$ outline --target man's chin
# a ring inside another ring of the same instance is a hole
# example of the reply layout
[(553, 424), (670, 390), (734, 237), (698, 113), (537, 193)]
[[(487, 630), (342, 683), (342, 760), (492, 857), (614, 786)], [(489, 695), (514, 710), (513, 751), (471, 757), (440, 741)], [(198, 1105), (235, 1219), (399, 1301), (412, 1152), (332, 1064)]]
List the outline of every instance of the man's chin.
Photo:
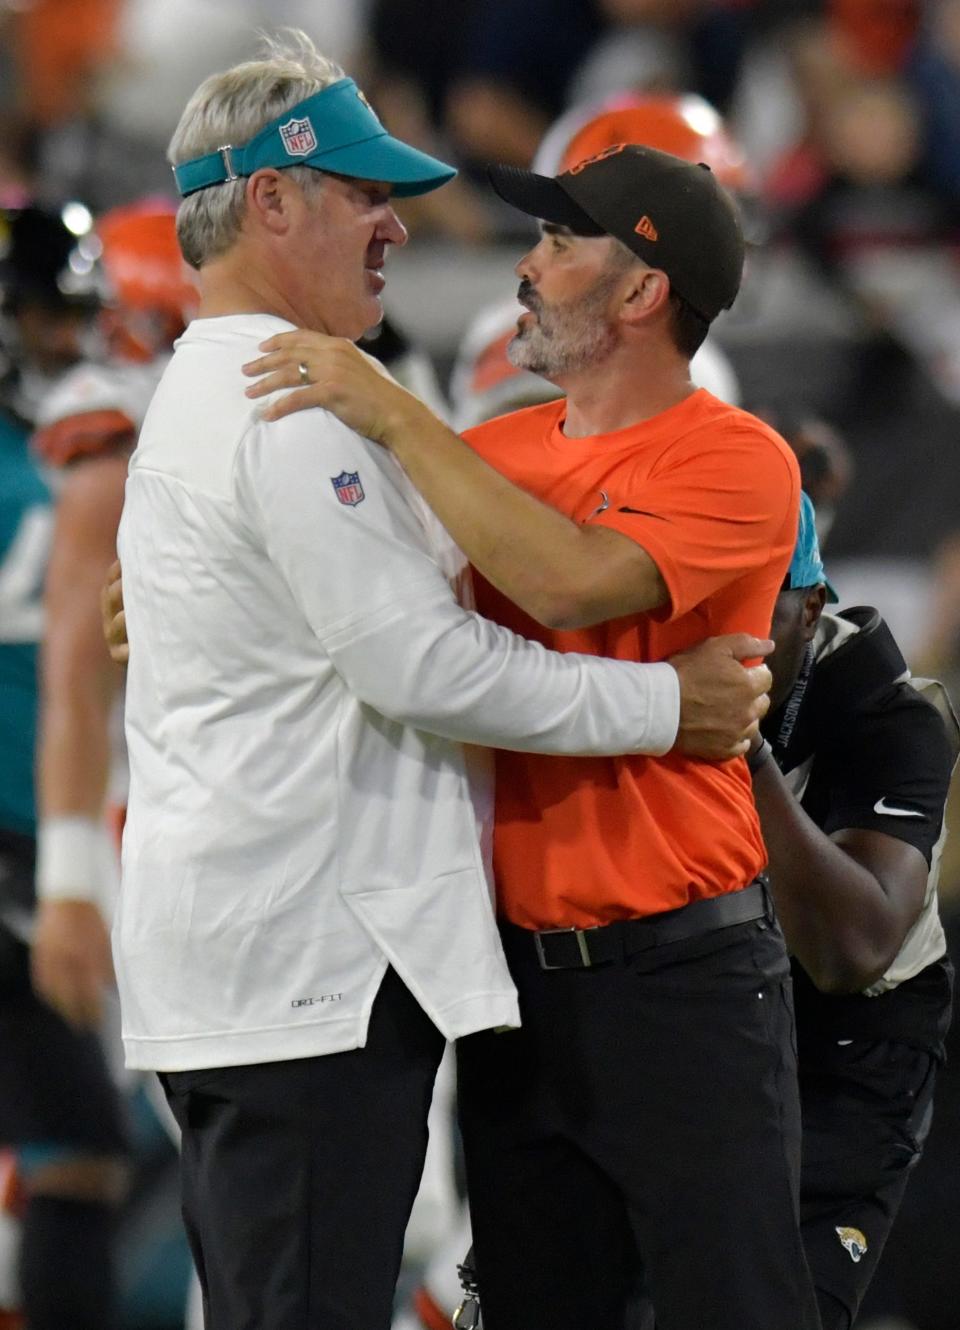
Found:
[(514, 369), (541, 374), (544, 361), (542, 353), (525, 333), (521, 331), (514, 335), (508, 343), (506, 350), (506, 358)]
[(337, 334), (346, 337), (350, 340), (357, 341), (368, 336), (376, 330), (385, 318), (382, 303), (379, 298), (374, 298), (365, 303), (362, 315), (358, 313), (358, 317), (351, 331)]
[(514, 361), (511, 357), (510, 363), (518, 371), (531, 373), (548, 382), (553, 383), (559, 386), (564, 373), (540, 356), (531, 355)]

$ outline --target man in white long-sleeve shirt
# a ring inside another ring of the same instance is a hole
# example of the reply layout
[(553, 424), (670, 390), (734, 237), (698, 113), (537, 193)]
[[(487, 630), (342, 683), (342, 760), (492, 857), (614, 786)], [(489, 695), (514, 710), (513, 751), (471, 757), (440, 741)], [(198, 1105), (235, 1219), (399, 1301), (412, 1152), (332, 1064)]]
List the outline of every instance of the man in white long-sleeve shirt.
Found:
[[(388, 1325), (403, 1232), (422, 1163), (427, 1106), (443, 1039), (519, 1022), (517, 1002), (494, 924), (484, 840), (490, 812), (487, 761), (475, 744), (553, 753), (666, 752), (685, 730), (688, 749), (719, 757), (742, 750), (741, 736), (763, 709), (764, 670), (744, 672), (734, 659), (770, 646), (741, 636), (676, 664), (639, 665), (552, 653), (473, 614), (458, 599), (464, 561), (390, 455), (319, 410), (267, 427), (243, 391), (242, 366), (270, 334), (298, 325), (354, 338), (379, 321), (385, 249), (406, 239), (389, 197), (437, 188), (453, 171), (387, 135), (355, 85), (302, 39), (203, 83), (186, 109), (169, 148), (183, 202), (177, 227), (186, 258), (200, 270), (202, 303), (157, 390), (132, 460), (119, 541), (132, 652), (126, 697), (131, 786), (115, 947), (128, 1064), (158, 1070), (183, 1131), (184, 1211), (205, 1296), (208, 1330), (377, 1330)], [(723, 724), (703, 720), (719, 700)]]

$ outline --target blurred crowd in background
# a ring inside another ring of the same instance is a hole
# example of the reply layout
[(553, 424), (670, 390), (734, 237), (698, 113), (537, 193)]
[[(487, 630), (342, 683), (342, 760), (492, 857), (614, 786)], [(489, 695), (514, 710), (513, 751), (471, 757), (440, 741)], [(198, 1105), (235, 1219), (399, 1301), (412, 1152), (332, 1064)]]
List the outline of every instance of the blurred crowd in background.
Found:
[[(885, 614), (915, 670), (943, 678), (960, 708), (960, 0), (79, 0), (0, 0), (0, 208), (85, 206), (91, 217), (146, 196), (174, 197), (164, 149), (188, 96), (206, 74), (256, 53), (258, 32), (299, 26), (353, 74), (390, 130), (462, 168), (452, 186), (398, 206), (413, 244), (391, 258), (385, 300), (392, 333), (418, 348), (436, 403), (443, 403), (454, 370), (470, 379), (460, 347), (479, 310), (516, 289), (511, 267), (526, 246), (523, 217), (499, 204), (484, 182), (487, 161), (531, 165), (549, 128), (570, 109), (639, 94), (699, 94), (690, 115), (721, 113), (736, 160), (736, 186), (750, 243), (747, 276), (736, 306), (714, 325), (742, 405), (771, 421), (795, 446), (817, 507), (829, 573), (844, 605), (873, 603)], [(945, 1075), (933, 1133), (861, 1324), (957, 1330), (960, 1287), (953, 1251), (960, 1215), (960, 1077), (956, 1066)], [(130, 1225), (163, 1232), (173, 1193), (151, 1191), (151, 1177), (171, 1167), (167, 1147), (145, 1127), (143, 1183)], [(163, 1294), (178, 1286), (173, 1228), (166, 1249), (152, 1256), (161, 1288), (131, 1312), (130, 1325), (171, 1325)], [(960, 945), (960, 805), (955, 798), (942, 885), (948, 936)]]

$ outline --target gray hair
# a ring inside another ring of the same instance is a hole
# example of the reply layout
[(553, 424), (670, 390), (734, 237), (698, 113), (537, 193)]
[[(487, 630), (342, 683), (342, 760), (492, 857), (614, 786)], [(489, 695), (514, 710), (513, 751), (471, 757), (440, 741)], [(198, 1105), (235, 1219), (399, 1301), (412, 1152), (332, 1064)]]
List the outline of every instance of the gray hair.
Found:
[[(263, 36), (262, 56), (206, 78), (190, 99), (170, 142), (166, 157), (173, 166), (217, 150), (222, 144), (244, 145), (272, 120), (310, 96), (346, 76), (338, 64), (320, 53), (305, 32), (288, 28), (276, 37)], [(199, 190), (182, 201), (176, 219), (178, 239), (186, 261), (196, 268), (227, 251), (239, 235), (245, 208), (245, 178)], [(307, 167), (285, 168), (307, 189), (322, 187), (323, 175)]]

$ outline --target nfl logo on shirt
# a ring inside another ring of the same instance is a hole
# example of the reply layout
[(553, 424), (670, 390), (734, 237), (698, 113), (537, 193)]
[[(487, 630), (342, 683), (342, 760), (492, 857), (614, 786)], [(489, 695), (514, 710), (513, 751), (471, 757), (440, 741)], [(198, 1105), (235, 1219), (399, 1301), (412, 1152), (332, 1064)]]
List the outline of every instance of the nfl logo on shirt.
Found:
[(310, 119), (306, 117), (302, 119), (292, 119), (279, 127), (279, 131), (284, 148), (287, 154), (291, 156), (306, 156), (317, 148), (317, 140)]
[(365, 499), (365, 495), (358, 473), (350, 473), (343, 471), (336, 477), (330, 478), (339, 502), (349, 506), (356, 506)]

